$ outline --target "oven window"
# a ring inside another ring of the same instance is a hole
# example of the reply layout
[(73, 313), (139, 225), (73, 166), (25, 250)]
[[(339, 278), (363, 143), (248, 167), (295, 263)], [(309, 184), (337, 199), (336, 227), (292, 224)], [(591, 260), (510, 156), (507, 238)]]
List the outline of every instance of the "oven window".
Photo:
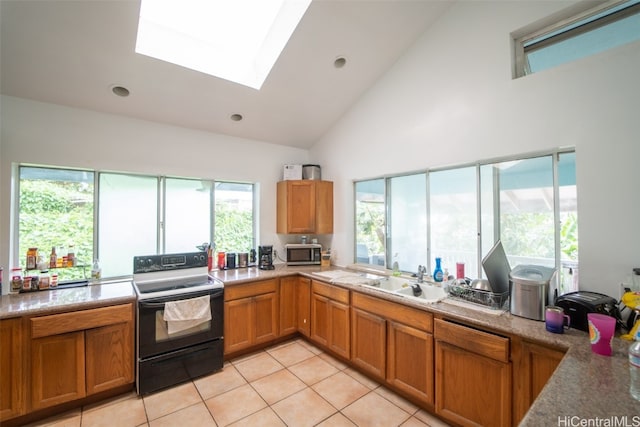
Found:
[(157, 310), (155, 318), (155, 343), (163, 342), (178, 338), (209, 331), (211, 328), (211, 320), (203, 322), (190, 328), (181, 330), (170, 334), (168, 330), (168, 322), (164, 320), (164, 310)]

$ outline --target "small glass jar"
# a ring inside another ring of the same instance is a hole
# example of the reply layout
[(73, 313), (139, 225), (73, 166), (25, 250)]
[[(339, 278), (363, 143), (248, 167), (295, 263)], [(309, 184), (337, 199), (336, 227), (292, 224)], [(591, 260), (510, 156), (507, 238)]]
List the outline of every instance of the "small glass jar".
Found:
[(21, 291), (23, 284), (23, 277), (22, 270), (19, 266), (11, 269), (10, 275), (11, 279), (11, 283), (10, 292), (13, 293), (18, 293)]

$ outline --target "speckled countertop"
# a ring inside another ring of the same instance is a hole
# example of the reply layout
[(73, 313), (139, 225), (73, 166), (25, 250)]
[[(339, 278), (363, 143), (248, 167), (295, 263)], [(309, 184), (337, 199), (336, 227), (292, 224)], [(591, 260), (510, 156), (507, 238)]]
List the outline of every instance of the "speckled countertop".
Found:
[[(517, 335), (531, 341), (566, 350), (566, 355), (522, 421), (520, 426), (579, 425), (640, 425), (640, 402), (633, 399), (629, 392), (629, 368), (627, 352), (629, 343), (618, 338), (613, 339), (614, 355), (610, 358), (592, 353), (587, 332), (571, 329), (563, 334), (555, 334), (545, 331), (544, 323), (514, 316), (507, 312), (497, 315), (443, 302), (428, 304), (415, 299), (392, 294), (372, 287), (342, 283), (335, 283), (340, 286), (404, 304), (476, 326), (511, 335)], [(84, 287), (44, 291), (15, 295), (5, 295), (0, 298), (0, 319), (67, 310), (76, 310), (91, 306), (117, 304), (134, 301), (137, 297), (130, 281), (125, 280)], [(213, 272), (213, 276), (221, 280), (228, 286), (259, 280), (263, 280), (301, 274), (308, 277), (322, 279), (312, 274), (323, 269), (319, 267), (288, 267), (279, 264), (275, 270), (260, 270), (253, 268)]]
[(112, 305), (136, 301), (136, 295), (130, 280), (122, 280), (120, 281), (106, 282), (102, 284), (82, 286), (83, 287), (53, 289), (12, 295), (3, 295), (0, 299), (0, 319), (19, 317), (27, 315), (38, 315), (67, 310), (75, 310), (102, 305)]
[[(563, 334), (556, 334), (546, 331), (544, 322), (531, 320), (512, 315), (508, 312), (496, 315), (444, 302), (430, 304), (414, 299), (392, 294), (372, 287), (342, 283), (334, 283), (340, 286), (428, 311), (453, 319), (459, 319), (469, 324), (512, 335), (517, 335), (531, 341), (566, 350), (565, 356), (552, 376), (521, 422), (519, 426), (625, 425), (623, 426), (640, 425), (640, 402), (632, 398), (629, 392), (628, 342), (617, 338), (613, 340), (614, 353), (612, 357), (597, 355), (591, 351), (588, 333), (571, 328)], [(312, 273), (322, 270), (318, 267), (292, 267), (278, 266), (275, 270), (242, 269), (216, 272), (215, 276), (229, 286), (256, 280), (261, 280), (298, 274), (322, 280)], [(520, 381), (514, 377), (513, 382)]]

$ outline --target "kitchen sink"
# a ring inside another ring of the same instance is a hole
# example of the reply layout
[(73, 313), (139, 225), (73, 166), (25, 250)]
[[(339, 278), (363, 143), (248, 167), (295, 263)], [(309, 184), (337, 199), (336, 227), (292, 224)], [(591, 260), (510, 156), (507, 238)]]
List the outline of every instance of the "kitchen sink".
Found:
[(422, 290), (422, 294), (418, 296), (414, 296), (412, 285), (416, 286), (417, 282), (414, 278), (391, 276), (382, 278), (374, 283), (364, 285), (406, 297), (416, 298), (428, 303), (438, 302), (446, 297), (446, 293), (443, 288), (432, 285), (426, 282), (418, 284)]
[(395, 291), (395, 293), (405, 296), (413, 298), (417, 298), (432, 303), (437, 302), (443, 299), (447, 296), (445, 290), (441, 287), (436, 286), (425, 283), (419, 284), (421, 292), (419, 295), (416, 295), (415, 296), (413, 286), (404, 287)]

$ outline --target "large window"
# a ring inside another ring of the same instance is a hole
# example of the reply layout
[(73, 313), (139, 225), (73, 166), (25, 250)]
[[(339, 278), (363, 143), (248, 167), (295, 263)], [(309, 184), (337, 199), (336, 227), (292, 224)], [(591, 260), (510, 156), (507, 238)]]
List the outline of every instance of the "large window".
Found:
[(465, 264), (465, 274), (474, 276), (478, 270), (477, 241), (478, 232), (477, 213), (476, 167), (464, 167), (464, 168), (436, 171), (429, 174), (430, 188), (429, 195), (431, 240), (431, 258), (438, 257), (442, 259), (443, 267), (449, 268), (449, 273), (455, 274), (455, 264), (461, 262)]
[[(47, 261), (53, 246), (59, 255), (66, 254), (72, 248), (78, 261), (78, 268), (59, 269), (59, 281), (88, 278), (93, 260), (99, 259), (104, 278), (131, 275), (134, 255), (196, 251), (200, 244), (213, 242), (219, 250), (241, 252), (247, 252), (255, 246), (254, 231), (254, 184), (219, 182), (208, 180), (135, 175), (119, 173), (99, 173), (94, 191), (94, 172), (20, 166), (18, 250), (14, 255), (25, 268), (27, 248), (36, 247)], [(94, 193), (97, 205), (94, 214)]]
[(389, 249), (387, 264), (393, 266), (393, 262), (398, 262), (398, 266), (401, 271), (411, 271), (416, 270), (418, 265), (424, 265), (427, 258), (427, 205), (425, 196), (427, 183), (425, 173), (395, 177), (389, 179), (389, 228), (388, 233), (389, 239), (387, 245)]
[(94, 173), (89, 171), (20, 166), (19, 171), (18, 253), (19, 266), (24, 269), (26, 265), (26, 253), (29, 248), (37, 248), (42, 258), (41, 262), (48, 270), (51, 251), (55, 248), (57, 257), (61, 258), (72, 251), (76, 259), (76, 267), (70, 268), (56, 267), (55, 271), (60, 282), (83, 278), (86, 269), (90, 270), (93, 257), (94, 203)]
[(381, 266), (385, 266), (385, 244), (386, 240), (385, 203), (385, 179), (376, 179), (367, 181), (357, 182), (355, 186), (355, 240), (356, 252), (355, 257), (357, 263), (370, 264)]
[(517, 38), (514, 44), (516, 51), (516, 76), (519, 77), (544, 70), (632, 42), (640, 40), (640, 0), (628, 0), (624, 1), (611, 1), (601, 6), (563, 20), (559, 23), (543, 28), (536, 32)]
[(215, 241), (218, 251), (231, 252), (246, 252), (255, 247), (254, 234), (254, 220), (253, 216), (254, 208), (254, 184), (249, 184), (225, 182), (215, 182)]
[[(437, 256), (442, 259), (443, 267), (454, 273), (456, 263), (464, 261), (466, 275), (473, 278), (483, 276), (481, 260), (497, 240), (501, 239), (511, 265), (528, 264), (556, 267), (559, 271), (558, 277), (561, 293), (577, 289), (578, 255), (575, 161), (575, 152), (557, 152), (546, 155), (440, 170), (417, 174), (356, 182), (356, 263), (384, 265), (373, 261), (371, 247), (380, 252), (384, 249), (387, 269), (396, 260), (401, 270), (415, 272), (418, 265), (427, 265), (431, 272)], [(384, 224), (389, 224), (384, 247), (374, 239), (380, 230), (385, 230)]]

